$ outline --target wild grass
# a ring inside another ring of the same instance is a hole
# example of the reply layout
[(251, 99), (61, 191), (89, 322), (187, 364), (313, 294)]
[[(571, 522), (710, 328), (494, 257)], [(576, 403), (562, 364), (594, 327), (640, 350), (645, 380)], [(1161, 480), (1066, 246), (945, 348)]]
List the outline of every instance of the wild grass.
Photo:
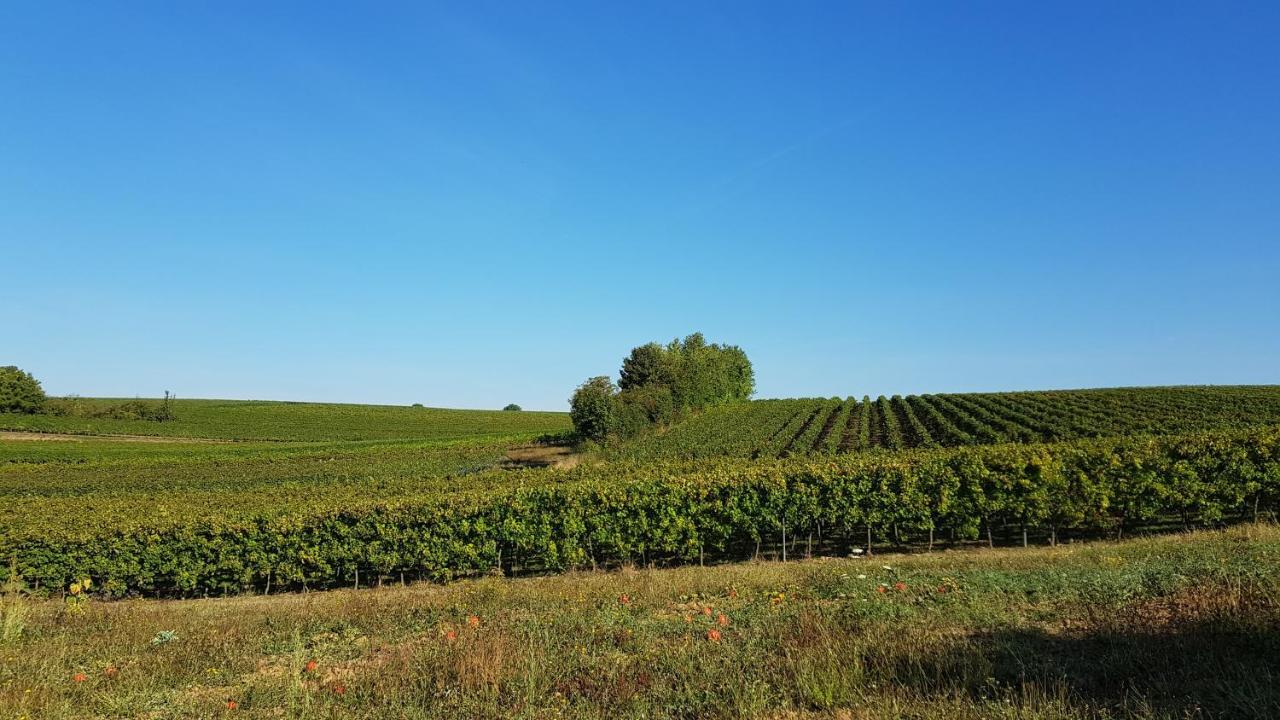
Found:
[[(1263, 718), (1280, 716), (1280, 527), (1250, 524), (1223, 531), (1024, 550), (974, 550), (865, 558), (571, 574), (521, 579), (488, 578), (448, 584), (186, 601), (92, 601), (73, 614), (60, 600), (20, 597), (24, 627), (0, 646), (0, 716), (35, 718), (691, 718)], [(152, 643), (165, 630), (176, 640)]]

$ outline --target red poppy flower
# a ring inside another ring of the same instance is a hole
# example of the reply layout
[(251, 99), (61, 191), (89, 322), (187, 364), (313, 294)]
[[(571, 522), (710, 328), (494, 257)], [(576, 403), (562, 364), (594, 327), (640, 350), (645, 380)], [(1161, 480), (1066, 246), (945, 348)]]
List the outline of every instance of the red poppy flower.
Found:
[(902, 582), (896, 582), (894, 585), (894, 589), (901, 592), (906, 590), (908, 586)]
[(716, 623), (722, 627), (727, 627), (730, 623), (729, 618), (724, 614), (722, 613), (717, 616)]
[(451, 642), (457, 639), (457, 632), (451, 629), (446, 632), (444, 636), (447, 641)]
[(238, 707), (238, 703), (233, 700), (227, 700), (225, 704), (226, 708), (230, 710), (234, 710)]
[(118, 676), (119, 672), (118, 668), (114, 666), (107, 666), (103, 672), (106, 677), (110, 678), (114, 678)]
[(338, 695), (345, 695), (346, 691), (345, 685), (338, 684), (333, 687), (333, 692)]
[(479, 626), (481, 622), (477, 615), (472, 615), (467, 618), (467, 622), (468, 626), (474, 628)]
[(628, 606), (631, 604), (631, 600), (627, 594), (623, 594), (618, 597), (618, 601), (621, 605)]
[(704, 606), (702, 612), (704, 615), (708, 616), (712, 615), (712, 608), (709, 606)]
[(939, 586), (936, 591), (940, 593), (944, 593), (948, 592), (948, 588), (944, 585), (945, 586)]
[(886, 591), (886, 587), (882, 585), (876, 588), (877, 593), (885, 593)]
[(88, 677), (83, 673), (75, 673), (72, 678), (73, 682), (77, 683), (81, 683), (85, 681)]
[(721, 639), (721, 632), (714, 628), (707, 631), (707, 639), (712, 642), (719, 642)]
[(314, 659), (308, 661), (305, 666), (305, 671), (309, 673), (315, 672), (318, 667), (318, 662)]

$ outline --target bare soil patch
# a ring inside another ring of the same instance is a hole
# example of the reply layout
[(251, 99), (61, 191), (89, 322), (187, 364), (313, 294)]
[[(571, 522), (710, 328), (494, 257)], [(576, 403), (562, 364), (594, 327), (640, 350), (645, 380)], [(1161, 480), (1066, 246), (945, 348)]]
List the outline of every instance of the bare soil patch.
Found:
[(565, 469), (575, 467), (582, 458), (568, 446), (548, 445), (528, 445), (509, 449), (506, 453), (506, 460), (503, 466), (510, 468), (533, 467), (553, 467)]

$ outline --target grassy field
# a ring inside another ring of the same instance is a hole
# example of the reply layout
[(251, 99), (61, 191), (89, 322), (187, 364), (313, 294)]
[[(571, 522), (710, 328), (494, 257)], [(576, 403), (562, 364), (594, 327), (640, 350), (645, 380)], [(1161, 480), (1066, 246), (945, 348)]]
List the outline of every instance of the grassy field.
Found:
[[(440, 440), (499, 436), (553, 434), (571, 429), (568, 413), (466, 410), (370, 405), (218, 400), (178, 400), (173, 403), (174, 420), (166, 422), (68, 416), (0, 414), (0, 429), (98, 435), (115, 434), (241, 440), (288, 441), (338, 441), (423, 439)], [(122, 403), (120, 399), (77, 399), (86, 409), (103, 408)]]
[(98, 717), (175, 718), (1011, 718), (1268, 718), (1280, 715), (1280, 528), (1247, 524), (1231, 530), (1026, 550), (982, 550), (868, 558), (572, 574), (526, 579), (479, 579), (448, 584), (199, 601), (91, 601), (74, 609), (57, 599), (6, 599), (6, 642), (0, 646), (0, 712), (4, 717), (63, 719)]

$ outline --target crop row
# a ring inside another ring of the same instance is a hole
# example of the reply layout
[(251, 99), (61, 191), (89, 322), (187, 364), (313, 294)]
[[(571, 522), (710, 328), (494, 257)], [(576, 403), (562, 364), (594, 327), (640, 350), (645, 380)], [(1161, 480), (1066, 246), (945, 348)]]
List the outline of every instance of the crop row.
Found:
[[(1280, 507), (1280, 425), (1185, 435), (1148, 436), (831, 455), (808, 455), (775, 460), (735, 458), (585, 465), (563, 473), (516, 471), (502, 481), (361, 501), (351, 497), (298, 502), (258, 514), (200, 514), (198, 503), (219, 503), (216, 495), (190, 495), (190, 513), (172, 512), (117, 525), (109, 507), (137, 510), (137, 497), (63, 498), (65, 505), (41, 526), (0, 527), (0, 557), (13, 558), (26, 580), (48, 589), (87, 575), (108, 593), (200, 594), (376, 582), (399, 577), (440, 579), (510, 568), (552, 570), (623, 561), (688, 560), (761, 543), (814, 535), (868, 542), (932, 538), (936, 531), (968, 539), (992, 533), (992, 528), (1013, 527), (1050, 537), (1073, 530), (1123, 531), (1156, 520), (1173, 520), (1192, 527), (1274, 511)], [(826, 422), (831, 407), (795, 414), (780, 404), (776, 409), (780, 427), (796, 428), (795, 437), (809, 437), (814, 426), (838, 428), (842, 421)], [(860, 403), (860, 410), (883, 411), (890, 403)], [(865, 427), (846, 410), (843, 428)], [(233, 487), (221, 491), (232, 501), (238, 491)], [(825, 449), (819, 431), (812, 442)]]
[(1280, 386), (1184, 387), (1065, 391), (921, 395), (852, 399), (764, 400), (715, 408), (675, 426), (669, 431), (615, 448), (611, 453), (615, 459), (665, 459), (725, 456), (748, 457), (789, 457), (808, 454), (826, 454), (882, 448), (891, 450), (1005, 443), (1034, 443), (1135, 434), (1164, 434), (1247, 427), (1280, 422)]

